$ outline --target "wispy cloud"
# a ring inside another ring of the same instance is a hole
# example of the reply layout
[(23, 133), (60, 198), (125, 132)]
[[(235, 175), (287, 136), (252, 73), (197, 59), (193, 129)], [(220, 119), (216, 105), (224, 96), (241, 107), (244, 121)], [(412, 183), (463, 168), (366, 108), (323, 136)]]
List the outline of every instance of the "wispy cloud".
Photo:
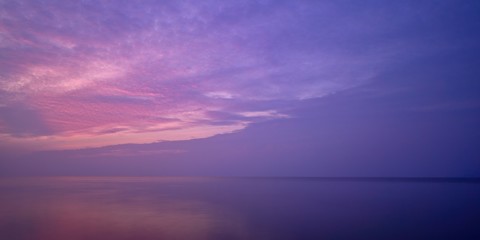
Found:
[[(393, 27), (401, 27), (405, 23), (400, 21), (386, 25), (382, 21), (389, 18), (395, 6), (380, 6), (376, 12), (357, 6), (350, 9), (338, 3), (255, 1), (163, 1), (156, 3), (132, 1), (120, 3), (113, 1), (83, 1), (75, 2), (53, 1), (40, 2), (25, 0), (0, 2), (0, 61), (1, 139), (4, 143), (34, 145), (40, 148), (82, 148), (127, 143), (138, 143), (199, 138), (238, 130), (257, 120), (286, 117), (278, 106), (259, 110), (257, 106), (266, 102), (295, 101), (323, 96), (364, 84), (377, 74), (393, 57), (399, 54), (399, 44), (385, 39), (367, 52), (355, 42), (377, 38)], [(17, 108), (15, 118), (28, 120), (12, 121), (12, 111)], [(223, 112), (221, 125), (215, 113)]]

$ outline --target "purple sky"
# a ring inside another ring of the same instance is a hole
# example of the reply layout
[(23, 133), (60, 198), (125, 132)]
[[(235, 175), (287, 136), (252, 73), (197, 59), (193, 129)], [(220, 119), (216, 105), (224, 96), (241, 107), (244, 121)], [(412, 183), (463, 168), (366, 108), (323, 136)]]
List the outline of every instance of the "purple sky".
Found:
[(116, 1), (8, 1), (0, 1), (0, 175), (232, 175), (309, 176), (480, 176), (480, 69), (480, 4), (476, 1)]

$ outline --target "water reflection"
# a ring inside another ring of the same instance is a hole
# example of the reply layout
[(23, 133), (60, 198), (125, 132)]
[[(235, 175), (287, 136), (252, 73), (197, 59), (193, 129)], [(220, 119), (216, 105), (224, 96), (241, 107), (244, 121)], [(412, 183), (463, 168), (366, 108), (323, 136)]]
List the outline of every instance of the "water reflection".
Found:
[(129, 239), (361, 239), (378, 238), (399, 239), (432, 238), (478, 238), (480, 234), (475, 225), (480, 219), (480, 211), (477, 205), (480, 200), (480, 184), (458, 183), (349, 182), (343, 182), (279, 179), (201, 178), (86, 178), (42, 178), (4, 179), (0, 181), (0, 239), (24, 240)]
[(238, 216), (229, 211), (203, 201), (191, 200), (166, 196), (167, 192), (159, 192), (156, 186), (183, 183), (186, 179), (156, 179), (120, 178), (101, 179), (91, 178), (51, 178), (47, 179), (23, 179), (2, 184), (4, 194), (1, 198), (2, 209), (0, 220), (2, 239), (43, 239), (47, 240), (82, 239), (212, 239), (222, 237), (238, 239), (247, 239), (245, 225)]

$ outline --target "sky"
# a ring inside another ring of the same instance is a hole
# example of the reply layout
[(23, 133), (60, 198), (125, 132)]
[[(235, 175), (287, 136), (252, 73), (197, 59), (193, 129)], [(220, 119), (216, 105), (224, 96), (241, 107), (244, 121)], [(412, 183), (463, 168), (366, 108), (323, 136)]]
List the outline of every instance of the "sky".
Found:
[(480, 3), (476, 1), (249, 1), (67, 1), (1, 0), (0, 6), (0, 176), (22, 175), (184, 175), (245, 176), (397, 176), (480, 177), (480, 43)]

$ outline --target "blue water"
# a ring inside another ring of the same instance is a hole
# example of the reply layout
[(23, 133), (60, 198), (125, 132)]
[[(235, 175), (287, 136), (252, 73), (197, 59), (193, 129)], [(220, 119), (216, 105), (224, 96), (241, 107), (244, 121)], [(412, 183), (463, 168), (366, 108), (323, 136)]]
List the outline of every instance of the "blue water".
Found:
[(480, 183), (476, 181), (423, 181), (381, 180), (294, 178), (233, 178), (115, 177), (67, 177), (63, 178), (12, 178), (0, 180), (0, 240), (66, 240), (87, 239), (91, 240), (156, 239), (480, 239)]

